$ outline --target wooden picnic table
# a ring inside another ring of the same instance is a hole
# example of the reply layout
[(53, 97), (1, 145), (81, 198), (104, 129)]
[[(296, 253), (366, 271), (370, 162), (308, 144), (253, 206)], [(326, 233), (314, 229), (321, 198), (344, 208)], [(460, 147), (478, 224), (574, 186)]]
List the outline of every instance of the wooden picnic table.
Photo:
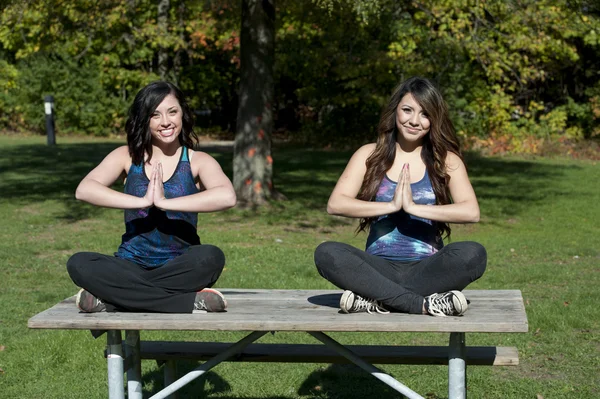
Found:
[[(521, 292), (517, 290), (464, 290), (466, 297), (471, 301), (467, 313), (460, 317), (437, 317), (396, 313), (382, 315), (363, 313), (343, 314), (338, 311), (341, 291), (317, 290), (219, 289), (228, 300), (228, 312), (216, 313), (174, 314), (117, 312), (80, 313), (75, 305), (75, 297), (71, 297), (29, 319), (28, 328), (54, 329), (107, 330), (109, 398), (124, 398), (123, 373), (127, 370), (129, 398), (142, 398), (141, 359), (156, 359), (168, 361), (165, 370), (166, 387), (151, 398), (165, 398), (224, 360), (276, 362), (353, 362), (410, 399), (423, 397), (369, 363), (449, 364), (449, 399), (466, 398), (466, 365), (518, 365), (518, 353), (515, 347), (466, 347), (464, 333), (505, 333), (528, 332), (528, 325)], [(448, 347), (400, 347), (369, 345), (345, 346), (332, 339), (325, 332), (429, 332), (450, 333)], [(247, 331), (252, 332), (236, 343), (140, 341), (140, 330), (211, 331)], [(282, 344), (251, 344), (267, 332), (288, 331), (306, 332), (326, 345)], [(195, 370), (176, 380), (172, 361), (179, 358), (208, 360)], [(121, 329), (127, 331), (123, 342)]]

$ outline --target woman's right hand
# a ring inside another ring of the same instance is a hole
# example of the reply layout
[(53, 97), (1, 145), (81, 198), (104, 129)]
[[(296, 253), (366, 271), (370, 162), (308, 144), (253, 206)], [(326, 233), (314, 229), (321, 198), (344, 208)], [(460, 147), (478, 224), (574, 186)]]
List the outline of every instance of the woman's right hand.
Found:
[(156, 181), (158, 173), (157, 168), (157, 164), (155, 164), (152, 169), (151, 174), (149, 178), (149, 182), (146, 193), (143, 198), (146, 205), (142, 208), (148, 208), (154, 205), (154, 197), (156, 185)]
[(398, 178), (396, 188), (394, 193), (394, 197), (392, 198), (391, 203), (393, 208), (393, 212), (397, 212), (401, 210), (403, 205), (404, 187), (404, 175), (405, 165), (404, 165), (400, 174)]

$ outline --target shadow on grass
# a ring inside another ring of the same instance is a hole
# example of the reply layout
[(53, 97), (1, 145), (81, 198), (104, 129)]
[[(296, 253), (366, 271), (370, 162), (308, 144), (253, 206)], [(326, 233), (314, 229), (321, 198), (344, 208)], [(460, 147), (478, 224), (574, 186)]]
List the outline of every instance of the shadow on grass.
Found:
[[(99, 213), (98, 208), (74, 200), (74, 191), (80, 180), (112, 150), (121, 144), (115, 143), (72, 143), (51, 147), (39, 144), (11, 146), (3, 150), (3, 156), (0, 162), (0, 190), (3, 199), (24, 205), (49, 200), (63, 200), (67, 209), (64, 214), (57, 217), (73, 221), (89, 218)], [(483, 157), (468, 153), (467, 160), (470, 176), (482, 207), (482, 214), (492, 217), (513, 217), (552, 197), (570, 195), (568, 191), (561, 191), (552, 184), (552, 180), (565, 178), (570, 169), (580, 167), (550, 164), (546, 162)], [(301, 215), (304, 210), (325, 210), (327, 199), (352, 153), (304, 149), (276, 148), (274, 152), (275, 160), (274, 186), (288, 197), (288, 201), (273, 204), (275, 209), (288, 214), (287, 216)], [(230, 149), (220, 149), (215, 147), (211, 153), (219, 162), (228, 176), (232, 175), (232, 154)], [(308, 223), (305, 228), (315, 227)]]
[(25, 205), (50, 200), (57, 200), (64, 201), (68, 211), (62, 217), (73, 221), (92, 217), (99, 213), (99, 209), (75, 200), (74, 195), (75, 189), (82, 178), (111, 151), (119, 145), (115, 143), (90, 143), (86, 144), (64, 144), (51, 147), (44, 145), (25, 145), (13, 146), (3, 149), (3, 157), (0, 163), (0, 191), (3, 199)]
[[(399, 393), (355, 365), (351, 364), (334, 364), (310, 374), (307, 379), (303, 382), (298, 391), (299, 395), (317, 398), (339, 399), (356, 398), (367, 398), (390, 399), (405, 398)], [(399, 376), (399, 380), (403, 379)]]
[(571, 171), (581, 169), (577, 165), (559, 165), (546, 162), (485, 157), (471, 153), (465, 156), (471, 180), (482, 210), (482, 214), (488, 222), (490, 218), (508, 218), (517, 216), (555, 197), (571, 195), (571, 192), (552, 184), (554, 180), (567, 178)]
[[(74, 198), (75, 189), (83, 177), (97, 165), (101, 162), (106, 155), (122, 144), (116, 143), (71, 143), (57, 145), (52, 147), (40, 144), (11, 146), (3, 149), (3, 156), (0, 162), (0, 190), (3, 199), (24, 205), (41, 202), (47, 200), (58, 200), (64, 202), (67, 209), (64, 214), (56, 217), (71, 221), (75, 221), (91, 218), (101, 213), (101, 209), (79, 201)], [(220, 153), (214, 155), (223, 165), (226, 172), (230, 172), (231, 156), (223, 163)], [(122, 184), (117, 183), (114, 188), (122, 190)]]
[[(334, 364), (313, 372), (304, 380), (298, 389), (297, 395), (283, 396), (263, 396), (259, 398), (245, 397), (249, 399), (290, 399), (299, 397), (338, 399), (376, 397), (380, 399), (395, 399), (399, 398), (399, 393), (365, 372), (357, 366), (350, 364)], [(194, 398), (208, 398), (214, 395), (224, 399), (233, 399), (239, 396), (226, 396), (232, 390), (231, 385), (216, 372), (210, 371), (180, 389), (177, 393), (179, 399)], [(142, 380), (144, 386), (153, 386), (152, 390), (144, 389), (144, 397), (152, 396), (164, 388), (164, 378), (163, 374), (164, 366), (154, 371), (143, 375)], [(177, 379), (181, 377), (195, 369), (200, 364), (196, 362), (180, 360), (177, 364)], [(264, 386), (267, 392), (272, 376), (266, 377), (251, 383), (255, 386)]]
[[(205, 398), (214, 394), (220, 394), (230, 392), (231, 388), (230, 384), (216, 373), (209, 371), (202, 376), (192, 381), (176, 392), (179, 399), (190, 398)], [(144, 397), (149, 397), (159, 392), (165, 387), (164, 380), (164, 365), (153, 372), (142, 375), (142, 382), (143, 386), (151, 385), (154, 389), (150, 390), (144, 389), (143, 394)], [(181, 360), (177, 362), (177, 378), (180, 378), (191, 371), (198, 366), (197, 362)]]

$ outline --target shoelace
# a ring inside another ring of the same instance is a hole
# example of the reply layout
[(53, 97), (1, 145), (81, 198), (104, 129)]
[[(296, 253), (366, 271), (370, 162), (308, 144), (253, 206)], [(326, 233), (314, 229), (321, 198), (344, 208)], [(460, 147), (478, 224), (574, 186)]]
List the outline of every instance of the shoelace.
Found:
[(430, 313), (436, 316), (446, 317), (448, 315), (452, 315), (455, 313), (453, 304), (450, 302), (450, 298), (451, 294), (439, 294), (435, 293), (429, 296), (429, 313)]
[(386, 314), (391, 313), (386, 310), (374, 300), (370, 300), (357, 295), (352, 306), (351, 311), (355, 312), (359, 312), (365, 309), (370, 315), (374, 311), (380, 314)]
[(194, 303), (194, 309), (197, 310), (206, 310), (206, 305), (204, 301), (205, 300), (199, 300), (195, 302)]

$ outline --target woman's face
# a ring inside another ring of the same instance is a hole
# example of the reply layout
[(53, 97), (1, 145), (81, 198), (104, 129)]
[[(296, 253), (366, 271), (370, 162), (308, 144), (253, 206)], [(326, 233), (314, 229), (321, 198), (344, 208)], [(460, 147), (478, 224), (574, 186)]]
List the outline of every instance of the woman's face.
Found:
[(177, 141), (179, 135), (181, 131), (182, 123), (182, 110), (177, 98), (173, 95), (169, 93), (158, 106), (152, 115), (150, 121), (149, 126), (152, 137), (153, 144), (157, 144), (161, 143), (168, 144)]
[(428, 116), (414, 98), (411, 93), (407, 93), (401, 100), (396, 111), (396, 124), (401, 137), (408, 142), (412, 142), (419, 141), (429, 132), (431, 123)]

